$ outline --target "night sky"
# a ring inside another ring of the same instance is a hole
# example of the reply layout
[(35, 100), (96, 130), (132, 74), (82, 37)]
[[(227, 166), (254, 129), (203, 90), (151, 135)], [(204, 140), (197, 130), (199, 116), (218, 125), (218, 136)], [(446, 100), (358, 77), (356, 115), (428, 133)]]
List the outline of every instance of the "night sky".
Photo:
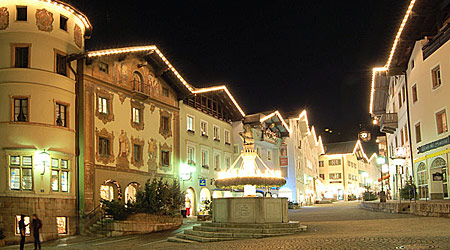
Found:
[[(316, 126), (317, 133), (322, 135), (325, 143), (356, 139), (360, 126), (376, 133), (378, 128), (372, 126), (368, 111), (371, 67), (384, 65), (399, 25), (409, 2), (407, 0), (281, 1), (127, 1), (79, 0), (69, 2), (86, 14), (94, 27), (92, 38), (87, 43), (87, 49), (92, 50), (104, 48), (156, 44), (188, 82), (197, 87), (226, 84), (241, 106), (247, 114), (277, 109), (282, 113), (307, 109), (310, 123)], [(329, 127), (334, 133), (328, 134), (323, 131)]]

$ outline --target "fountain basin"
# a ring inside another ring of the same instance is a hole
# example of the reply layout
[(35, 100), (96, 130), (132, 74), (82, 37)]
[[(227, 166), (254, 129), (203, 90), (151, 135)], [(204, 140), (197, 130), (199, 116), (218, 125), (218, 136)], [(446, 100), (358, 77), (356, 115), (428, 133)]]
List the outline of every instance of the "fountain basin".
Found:
[(256, 197), (227, 197), (225, 198), (219, 198), (213, 199), (213, 214), (212, 221), (219, 223), (245, 223), (249, 224), (276, 223), (289, 223), (288, 214), (288, 198)]

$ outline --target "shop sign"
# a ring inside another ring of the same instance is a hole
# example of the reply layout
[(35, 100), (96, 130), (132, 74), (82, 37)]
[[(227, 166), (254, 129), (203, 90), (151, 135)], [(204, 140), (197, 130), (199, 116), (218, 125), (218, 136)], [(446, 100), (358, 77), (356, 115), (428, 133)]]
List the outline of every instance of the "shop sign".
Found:
[(202, 178), (203, 179), (199, 179), (199, 186), (204, 187), (202, 186), (206, 186), (206, 179)]
[(407, 149), (404, 147), (396, 147), (394, 151), (394, 156), (397, 158), (406, 158), (407, 154)]
[(427, 144), (420, 147), (418, 147), (418, 153), (421, 153), (438, 148), (443, 146), (446, 145), (450, 144), (450, 136), (447, 137), (433, 142)]
[(280, 147), (280, 166), (288, 166), (288, 161), (287, 150), (287, 146), (286, 144), (282, 144)]

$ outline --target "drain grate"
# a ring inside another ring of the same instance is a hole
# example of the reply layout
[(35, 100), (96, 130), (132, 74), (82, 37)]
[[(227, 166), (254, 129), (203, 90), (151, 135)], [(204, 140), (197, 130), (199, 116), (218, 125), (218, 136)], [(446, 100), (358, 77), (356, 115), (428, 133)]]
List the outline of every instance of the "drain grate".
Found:
[(432, 245), (426, 245), (414, 244), (410, 244), (412, 245), (407, 245), (396, 247), (396, 249), (413, 250), (422, 250), (432, 249), (436, 248)]

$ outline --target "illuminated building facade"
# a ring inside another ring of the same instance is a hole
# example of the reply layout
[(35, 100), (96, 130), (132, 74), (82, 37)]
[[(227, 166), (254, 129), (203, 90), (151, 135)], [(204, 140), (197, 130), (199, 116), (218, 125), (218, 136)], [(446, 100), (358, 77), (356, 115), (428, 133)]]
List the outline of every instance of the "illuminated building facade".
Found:
[[(418, 199), (449, 199), (448, 174), (448, 161), (449, 141), (447, 111), (449, 90), (446, 81), (447, 73), (445, 69), (448, 63), (446, 59), (449, 53), (448, 18), (449, 3), (432, 2), (420, 0), (412, 0), (402, 22), (385, 66), (373, 75), (370, 106), (369, 111), (382, 129), (391, 126), (387, 144), (390, 161), (390, 173), (397, 174), (403, 172), (413, 179), (417, 189)], [(398, 110), (398, 118), (391, 115)], [(400, 183), (399, 188), (405, 180), (399, 179)], [(422, 14), (416, 15), (409, 15), (413, 12)]]
[(212, 201), (212, 198), (217, 198), (231, 195), (231, 192), (227, 192), (216, 188), (215, 183), (219, 172), (229, 168), (234, 161), (233, 152), (234, 139), (232, 135), (232, 122), (241, 120), (245, 115), (225, 86), (220, 86), (201, 89), (196, 89), (194, 94), (189, 95), (179, 102), (180, 114), (180, 159), (179, 172), (182, 191), (185, 191), (190, 208), (190, 215), (204, 214), (205, 201)]
[[(236, 159), (240, 154), (243, 149), (243, 145), (238, 133), (244, 131), (244, 125), (251, 125), (254, 141), (254, 148), (257, 154), (268, 168), (274, 171), (281, 171), (281, 176), (287, 178), (288, 176), (288, 160), (286, 138), (289, 137), (290, 129), (288, 125), (278, 111), (268, 111), (245, 116), (244, 121), (234, 122), (233, 124), (234, 148), (234, 158)], [(289, 198), (291, 199), (292, 193), (289, 189), (277, 189), (269, 190), (272, 195)], [(262, 189), (261, 192), (265, 192)]]
[(291, 131), (290, 136), (286, 138), (285, 143), (287, 150), (287, 157), (288, 170), (286, 179), (287, 181), (286, 185), (280, 188), (291, 192), (289, 199), (290, 201), (305, 205), (309, 205), (314, 204), (315, 200), (323, 198), (320, 196), (323, 185), (323, 180), (319, 178), (319, 156), (324, 153), (323, 150), (322, 139), (317, 137), (314, 128), (309, 126), (306, 109), (299, 113), (301, 114), (296, 113), (292, 116), (288, 116), (287, 122), (289, 125)]
[[(17, 215), (26, 214), (29, 221), (31, 214), (36, 213), (43, 222), (42, 237), (46, 240), (75, 234), (77, 225), (76, 144), (76, 90), (75, 86), (76, 72), (76, 62), (68, 63), (65, 55), (84, 52), (84, 39), (90, 37), (91, 25), (85, 16), (70, 5), (57, 1), (0, 1), (0, 88), (0, 102), (3, 112), (0, 112), (0, 134), (2, 138), (0, 145), (0, 225), (6, 237), (4, 242), (11, 243), (17, 242), (21, 239), (17, 229)], [(32, 241), (32, 237), (27, 237), (27, 241)]]
[(324, 145), (325, 153), (319, 157), (319, 178), (323, 181), (324, 187), (322, 197), (326, 199), (348, 200), (360, 198), (362, 194), (365, 190), (365, 186), (371, 186), (372, 190), (378, 190), (378, 185), (376, 182), (380, 174), (375, 162), (375, 153), (369, 158), (366, 154), (360, 140), (326, 144)]

